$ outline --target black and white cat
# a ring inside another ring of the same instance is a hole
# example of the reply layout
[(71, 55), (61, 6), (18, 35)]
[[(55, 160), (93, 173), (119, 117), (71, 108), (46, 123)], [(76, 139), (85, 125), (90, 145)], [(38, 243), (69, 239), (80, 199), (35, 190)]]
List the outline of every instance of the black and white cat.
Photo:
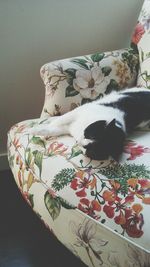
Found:
[(137, 127), (145, 127), (150, 121), (150, 90), (143, 88), (136, 88), (128, 89), (118, 92), (113, 92), (98, 100), (83, 105), (76, 108), (76, 109), (58, 117), (54, 117), (48, 125), (42, 124), (32, 129), (29, 133), (38, 135), (51, 136), (56, 136), (68, 134), (75, 138), (76, 141), (86, 149), (85, 155), (94, 160), (103, 160), (108, 159), (110, 155), (113, 159), (118, 160), (123, 150), (124, 142), (127, 135)]

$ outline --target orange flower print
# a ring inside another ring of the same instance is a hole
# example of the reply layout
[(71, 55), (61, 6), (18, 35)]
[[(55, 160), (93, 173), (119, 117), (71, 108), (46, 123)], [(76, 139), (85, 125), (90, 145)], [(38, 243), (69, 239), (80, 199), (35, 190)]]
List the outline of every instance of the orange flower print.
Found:
[(116, 197), (115, 193), (111, 191), (107, 190), (106, 189), (103, 193), (103, 197), (105, 201), (114, 201)]
[(99, 212), (101, 211), (101, 207), (100, 203), (96, 200), (93, 200), (91, 201), (86, 198), (82, 198), (81, 200), (80, 198), (80, 203), (78, 204), (78, 208), (82, 211), (87, 214), (93, 218), (98, 220), (100, 217), (101, 216), (97, 216), (95, 212), (97, 212), (95, 211)]
[(150, 180), (144, 179), (131, 178), (129, 179), (128, 179), (127, 183), (129, 187), (128, 188), (130, 194), (134, 195), (143, 201), (141, 202), (145, 204), (150, 204)]
[(90, 170), (85, 170), (87, 171), (79, 171), (77, 172), (75, 177), (72, 181), (70, 186), (71, 186), (72, 189), (76, 191), (76, 195), (79, 197), (85, 197), (87, 195), (86, 190), (87, 189), (90, 187), (92, 190), (95, 187), (96, 183), (96, 178), (92, 176), (91, 175)]
[[(132, 196), (128, 196), (124, 198), (126, 199), (121, 199), (121, 198), (117, 196), (113, 199), (115, 200), (108, 199), (104, 206), (103, 205), (103, 210), (106, 215), (110, 218), (114, 218), (115, 222), (118, 224), (122, 224), (125, 220), (125, 213), (128, 209), (129, 208), (129, 204), (133, 202), (134, 201), (134, 197)], [(103, 193), (103, 197), (105, 196)], [(105, 200), (106, 202), (106, 199)]]

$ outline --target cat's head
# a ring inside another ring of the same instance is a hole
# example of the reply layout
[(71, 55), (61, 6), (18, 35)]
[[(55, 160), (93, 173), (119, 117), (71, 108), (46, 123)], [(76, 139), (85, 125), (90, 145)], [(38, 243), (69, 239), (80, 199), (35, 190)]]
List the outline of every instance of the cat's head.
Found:
[(125, 137), (125, 133), (117, 123), (115, 119), (113, 119), (108, 125), (107, 122), (103, 120), (97, 121), (91, 124), (85, 129), (84, 133), (84, 137), (91, 140), (90, 143), (85, 146), (86, 150), (86, 155), (90, 158), (96, 160), (105, 160), (109, 158), (109, 156), (110, 156), (117, 161), (118, 161), (119, 157), (123, 150), (123, 148)]

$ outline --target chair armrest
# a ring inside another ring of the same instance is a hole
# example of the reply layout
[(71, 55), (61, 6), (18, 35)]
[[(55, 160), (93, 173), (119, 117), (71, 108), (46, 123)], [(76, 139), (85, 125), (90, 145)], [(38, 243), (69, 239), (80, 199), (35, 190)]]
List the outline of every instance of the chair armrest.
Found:
[(132, 48), (126, 49), (118, 50), (111, 52), (98, 53), (90, 55), (71, 58), (56, 61), (52, 62), (46, 64), (41, 68), (40, 73), (45, 85), (45, 100), (43, 108), (41, 115), (42, 118), (63, 114), (73, 109), (78, 106), (107, 94), (113, 90), (119, 90), (123, 88), (135, 86), (136, 82), (137, 75), (138, 69), (138, 56)]

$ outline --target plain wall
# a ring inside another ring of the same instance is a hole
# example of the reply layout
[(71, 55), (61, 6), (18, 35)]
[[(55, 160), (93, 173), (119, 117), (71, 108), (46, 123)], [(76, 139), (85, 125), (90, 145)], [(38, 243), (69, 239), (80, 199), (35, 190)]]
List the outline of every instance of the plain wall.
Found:
[(45, 63), (54, 60), (63, 58), (93, 53), (99, 51), (107, 51), (126, 47), (129, 45), (131, 34), (136, 23), (143, 1), (144, 0), (49, 0), (0, 0), (0, 94), (0, 155), (6, 152), (7, 131), (15, 123), (26, 119), (39, 117), (44, 100), (44, 87), (39, 74), (40, 67)]

